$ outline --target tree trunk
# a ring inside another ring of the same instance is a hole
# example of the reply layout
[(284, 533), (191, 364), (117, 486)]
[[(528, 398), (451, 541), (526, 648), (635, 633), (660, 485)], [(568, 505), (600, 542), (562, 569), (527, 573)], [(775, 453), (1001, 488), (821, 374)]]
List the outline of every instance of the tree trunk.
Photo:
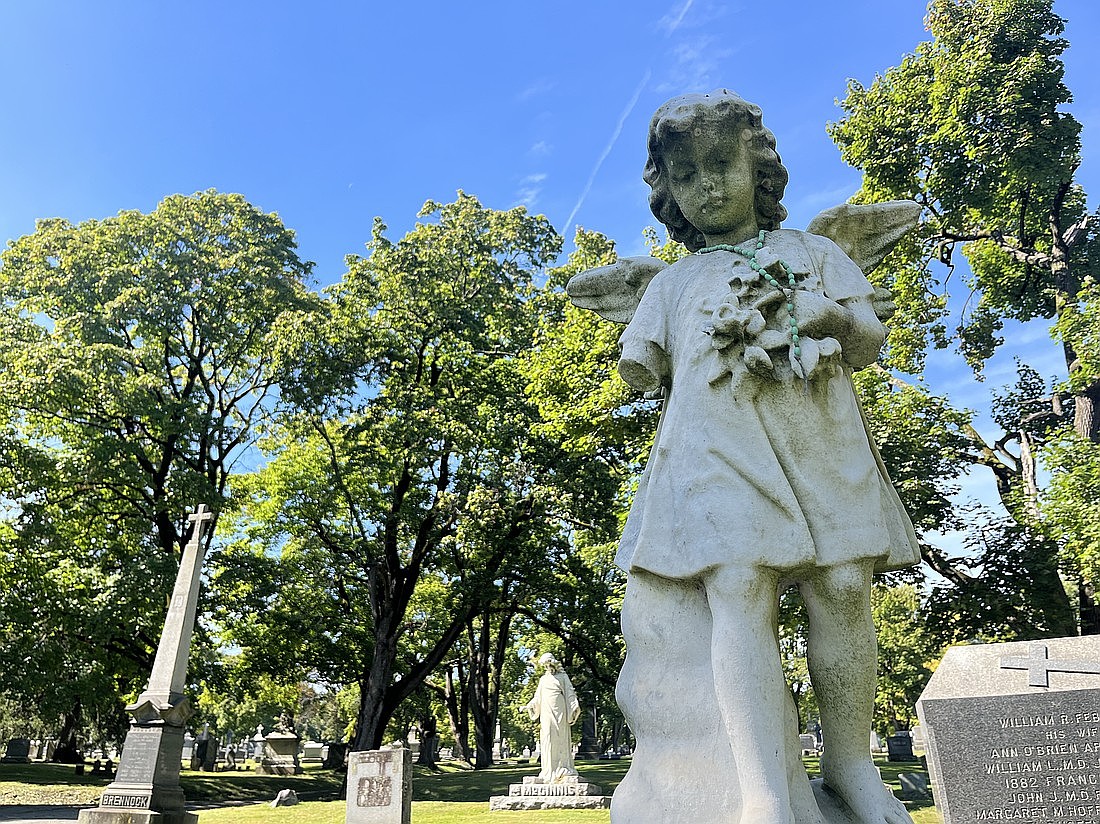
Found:
[(60, 763), (75, 764), (83, 763), (83, 754), (79, 748), (78, 733), (82, 726), (82, 708), (79, 700), (70, 712), (65, 714), (62, 721), (62, 726), (58, 736), (59, 741), (54, 754), (53, 761)]
[(489, 693), (491, 628), (489, 613), (484, 613), (480, 616), (479, 625), (476, 629), (472, 623), (468, 628), (469, 644), (469, 676), (470, 712), (473, 722), (475, 750), (474, 769), (485, 769), (493, 764), (492, 749), (495, 729)]
[(392, 680), (393, 663), (396, 659), (396, 629), (389, 620), (376, 625), (374, 653), (365, 679), (360, 680), (360, 705), (350, 749), (354, 751), (375, 750), (382, 746), (385, 730), (392, 713), (387, 704), (387, 688)]
[(1100, 606), (1097, 602), (1095, 589), (1091, 583), (1081, 582), (1078, 589), (1078, 596), (1080, 608), (1080, 623), (1081, 635), (1100, 635)]
[(459, 662), (457, 666), (457, 686), (455, 682), (455, 671), (449, 667), (446, 674), (444, 691), (449, 723), (454, 741), (454, 755), (462, 760), (469, 760), (469, 721), (467, 693), (463, 668)]

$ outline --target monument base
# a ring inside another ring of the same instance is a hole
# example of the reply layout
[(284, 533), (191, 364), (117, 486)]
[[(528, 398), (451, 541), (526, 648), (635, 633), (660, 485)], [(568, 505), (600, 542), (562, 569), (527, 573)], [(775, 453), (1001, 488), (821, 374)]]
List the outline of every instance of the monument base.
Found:
[(78, 818), (79, 824), (198, 824), (198, 815), (184, 810), (162, 812), (146, 810), (115, 809), (100, 807), (80, 810)]
[(522, 784), (509, 784), (509, 794), (505, 796), (494, 796), (490, 798), (490, 811), (505, 810), (576, 809), (608, 809), (611, 805), (611, 796), (604, 796), (599, 786), (586, 781), (580, 776), (572, 777), (560, 782), (545, 782), (534, 776), (525, 776)]
[(271, 761), (264, 759), (255, 769), (257, 774), (286, 776), (291, 775), (297, 775), (303, 773), (303, 768), (299, 765), (291, 763)]

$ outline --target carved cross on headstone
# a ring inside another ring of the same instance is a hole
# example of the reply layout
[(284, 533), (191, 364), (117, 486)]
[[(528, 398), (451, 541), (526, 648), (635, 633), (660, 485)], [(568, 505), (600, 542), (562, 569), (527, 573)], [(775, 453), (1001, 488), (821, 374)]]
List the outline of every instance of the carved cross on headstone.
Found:
[(1041, 643), (1031, 643), (1028, 657), (1002, 656), (1000, 664), (1001, 669), (1027, 669), (1029, 676), (1029, 686), (1049, 687), (1049, 673), (1053, 672), (1100, 674), (1100, 662), (1066, 660), (1049, 658), (1047, 646)]

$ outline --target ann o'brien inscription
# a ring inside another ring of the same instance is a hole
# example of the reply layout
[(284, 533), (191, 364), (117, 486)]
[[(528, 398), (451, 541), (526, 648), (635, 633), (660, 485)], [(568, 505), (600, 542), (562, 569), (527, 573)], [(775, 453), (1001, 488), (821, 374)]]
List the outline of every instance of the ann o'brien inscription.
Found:
[(942, 772), (940, 791), (953, 811), (955, 821), (1046, 821), (1064, 824), (1096, 824), (1100, 819), (1100, 712), (1082, 708), (1097, 705), (1094, 689), (1045, 693), (927, 701), (924, 707), (926, 720), (938, 730), (953, 732), (948, 736), (941, 733), (936, 744)]

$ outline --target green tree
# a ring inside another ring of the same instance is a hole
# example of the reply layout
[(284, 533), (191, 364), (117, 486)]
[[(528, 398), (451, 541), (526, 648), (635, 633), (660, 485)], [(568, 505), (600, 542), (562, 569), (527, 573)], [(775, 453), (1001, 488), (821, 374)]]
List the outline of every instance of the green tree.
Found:
[[(270, 631), (306, 655), (298, 660), (337, 682), (359, 684), (361, 698), (353, 749), (377, 748), (394, 713), (450, 655), (455, 642), (498, 602), (502, 584), (536, 568), (570, 519), (580, 520), (601, 504), (567, 490), (599, 471), (543, 434), (519, 362), (536, 335), (534, 279), (559, 252), (560, 240), (546, 221), (519, 208), (504, 212), (486, 209), (474, 198), (461, 193), (453, 204), (426, 203), (417, 227), (395, 244), (377, 221), (366, 258), (350, 257), (348, 274), (328, 295), (325, 322), (302, 325), (287, 340), (297, 382), (288, 393), (297, 406), (265, 443), (274, 456), (267, 467), (239, 486), (244, 538), (219, 560), (218, 586), (262, 588), (263, 615), (227, 623), (229, 636), (244, 648)], [(285, 568), (276, 587), (255, 584), (255, 567)]]
[(0, 532), (0, 659), (0, 689), (34, 700), (46, 712), (66, 713), (65, 731), (71, 745), (81, 717), (101, 716), (147, 677), (181, 550), (190, 534), (186, 514), (199, 501), (220, 505), (234, 460), (242, 456), (272, 408), (277, 390), (270, 353), (282, 318), (309, 310), (311, 302), (303, 282), (311, 268), (297, 257), (293, 233), (272, 214), (264, 214), (239, 196), (209, 192), (167, 198), (149, 215), (134, 211), (75, 225), (61, 219), (40, 220), (35, 233), (9, 243), (0, 260), (0, 407), (7, 415), (0, 447), (15, 455), (18, 478), (2, 492), (12, 503)]
[[(1100, 398), (1100, 372), (1096, 357), (1097, 289), (1093, 272), (1099, 250), (1095, 215), (1087, 215), (1085, 196), (1073, 178), (1080, 162), (1079, 123), (1062, 107), (1072, 99), (1063, 82), (1064, 21), (1053, 13), (1050, 0), (932, 0), (926, 21), (933, 38), (866, 87), (852, 80), (842, 106), (846, 115), (829, 129), (847, 161), (865, 174), (859, 202), (911, 197), (925, 207), (925, 222), (918, 236), (898, 248), (880, 269), (900, 305), (890, 335), (887, 364), (902, 371), (919, 372), (927, 346), (946, 347), (953, 342), (975, 371), (1004, 340), (998, 335), (1006, 320), (1048, 319), (1066, 357), (1073, 420), (1064, 437), (1094, 449), (1098, 439), (1097, 402)], [(1005, 509), (1041, 546), (1046, 539), (1034, 530), (1040, 493), (1037, 486), (1035, 424), (1043, 418), (1056, 423), (1062, 414), (1059, 393), (1032, 394), (1027, 412), (1013, 419), (1002, 417), (1005, 435), (989, 443), (967, 424), (956, 429), (970, 441), (962, 454), (994, 473)], [(1100, 632), (1087, 565), (1077, 564), (1082, 630)], [(947, 298), (957, 252), (966, 258), (962, 310)], [(1061, 587), (1049, 581), (1043, 592), (1063, 617), (1073, 615)], [(1075, 632), (1071, 621), (1051, 621), (1053, 632)], [(1045, 573), (1049, 563), (1038, 570), (1021, 570), (1015, 574)]]
[(917, 588), (910, 584), (890, 587), (876, 584), (872, 589), (871, 604), (877, 634), (879, 670), (875, 703), (875, 716), (882, 722), (888, 722), (890, 729), (882, 728), (881, 732), (896, 732), (910, 729), (914, 723), (916, 702), (932, 674), (931, 665), (942, 655), (942, 647), (928, 628)]

